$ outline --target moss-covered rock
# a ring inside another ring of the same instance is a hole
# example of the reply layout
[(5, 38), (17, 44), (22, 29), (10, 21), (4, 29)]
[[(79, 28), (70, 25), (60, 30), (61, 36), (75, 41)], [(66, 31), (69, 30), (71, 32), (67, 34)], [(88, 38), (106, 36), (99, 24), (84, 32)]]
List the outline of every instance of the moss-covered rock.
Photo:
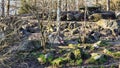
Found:
[(45, 64), (47, 61), (44, 54), (40, 54), (38, 58), (37, 58), (40, 63)]
[(109, 50), (105, 49), (104, 50), (103, 52), (105, 53), (105, 54), (110, 56), (114, 58), (120, 58), (120, 51), (116, 52), (113, 52)]
[(76, 59), (81, 58), (81, 54), (80, 49), (75, 49), (73, 52), (75, 56)]
[(86, 62), (86, 63), (93, 64), (102, 64), (108, 60), (106, 59), (105, 55), (96, 53), (92, 53), (91, 55), (91, 59), (90, 57)]
[(67, 61), (67, 60), (67, 58), (60, 57), (55, 59), (51, 62), (53, 66), (54, 65), (56, 66), (63, 65), (61, 64)]
[(49, 53), (45, 54), (40, 54), (36, 55), (38, 60), (41, 64), (51, 63), (54, 58), (52, 53)]
[(71, 48), (75, 49), (77, 47), (73, 44), (69, 44), (68, 47)]
[(89, 18), (90, 21), (94, 21), (95, 22), (101, 20), (99, 19), (103, 19), (102, 18), (101, 14), (97, 13), (90, 15)]
[(78, 59), (77, 61), (76, 59), (76, 64), (79, 65), (80, 65), (84, 62), (83, 61), (82, 59)]
[(99, 46), (106, 46), (110, 45), (110, 44), (103, 40), (103, 42), (102, 40), (99, 44)]
[[(78, 48), (78, 47), (81, 45), (77, 43), (79, 42), (74, 42), (74, 44), (69, 44), (68, 47), (74, 49)], [(73, 43), (73, 41), (70, 42)]]

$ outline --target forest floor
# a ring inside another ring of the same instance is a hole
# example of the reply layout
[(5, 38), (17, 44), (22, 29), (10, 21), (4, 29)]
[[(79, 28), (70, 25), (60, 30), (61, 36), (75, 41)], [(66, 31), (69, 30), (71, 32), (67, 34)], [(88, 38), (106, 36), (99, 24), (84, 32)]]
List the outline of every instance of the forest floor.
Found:
[[(26, 18), (22, 19), (23, 22), (25, 19), (25, 23), (22, 24), (23, 28), (25, 26), (26, 28), (21, 30), (20, 29), (18, 30), (18, 34), (14, 34), (7, 37), (8, 39), (5, 40), (5, 42), (2, 42), (0, 48), (0, 68), (46, 68), (55, 68), (59, 67), (66, 68), (72, 68), (70, 67), (77, 68), (81, 67), (88, 68), (119, 68), (120, 66), (120, 41), (119, 36), (113, 37), (111, 31), (112, 30), (103, 29), (99, 30), (95, 27), (93, 27), (94, 25), (94, 23), (89, 23), (90, 27), (88, 26), (87, 30), (86, 31), (88, 36), (86, 36), (86, 43), (81, 43), (81, 36), (85, 34), (83, 30), (82, 35), (79, 34), (79, 27), (82, 27), (82, 23), (81, 22), (77, 23), (75, 21), (71, 22), (72, 21), (66, 21), (71, 25), (65, 24), (65, 22), (61, 22), (64, 24), (61, 24), (61, 33), (65, 36), (63, 37), (62, 37), (64, 41), (64, 44), (58, 43), (60, 42), (57, 38), (56, 40), (57, 44), (52, 41), (51, 44), (46, 43), (46, 52), (44, 52), (39, 40), (40, 39), (39, 34), (39, 30), (37, 20), (33, 20)], [(50, 27), (48, 27), (48, 21), (44, 21), (45, 30), (47, 31), (48, 35), (47, 36), (48, 38), (47, 41), (51, 41), (49, 40), (53, 38), (51, 37), (49, 38), (48, 36), (50, 35), (49, 33), (56, 33), (54, 30), (55, 25), (51, 25), (55, 23), (55, 21), (49, 21), (50, 23)], [(22, 30), (23, 34), (19, 36), (19, 33), (21, 33)], [(105, 40), (101, 40), (100, 38), (105, 38)], [(117, 37), (117, 41), (113, 39)], [(13, 28), (17, 28), (19, 27), (15, 26)], [(9, 26), (11, 29), (12, 31), (12, 28), (10, 25)], [(9, 35), (9, 32), (6, 32), (6, 34), (8, 33)], [(13, 24), (16, 25), (20, 25), (18, 24)], [(67, 26), (70, 26), (68, 29)], [(28, 31), (29, 32), (24, 32), (24, 31)], [(100, 36), (97, 35), (101, 34), (100, 35)], [(31, 27), (29, 28), (26, 27)], [(38, 40), (33, 40), (36, 39)], [(104, 37), (103, 35), (104, 33)], [(24, 38), (23, 36), (24, 34)]]

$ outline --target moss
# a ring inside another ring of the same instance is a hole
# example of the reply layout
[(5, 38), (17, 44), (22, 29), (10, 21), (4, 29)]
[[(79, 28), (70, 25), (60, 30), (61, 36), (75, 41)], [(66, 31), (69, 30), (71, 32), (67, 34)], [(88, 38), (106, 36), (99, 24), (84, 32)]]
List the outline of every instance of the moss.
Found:
[(93, 53), (92, 56), (85, 62), (92, 64), (102, 64), (107, 61), (107, 59), (103, 54)]
[(63, 65), (61, 64), (67, 61), (67, 58), (60, 57), (55, 59), (50, 63), (53, 65), (57, 65), (55, 66)]
[(46, 59), (44, 54), (40, 54), (38, 58), (37, 58), (39, 62), (45, 64), (46, 63)]
[(118, 52), (113, 53), (113, 57), (118, 58), (120, 58), (120, 51)]
[(94, 58), (90, 58), (85, 62), (90, 64), (95, 63), (95, 59)]
[(99, 45), (100, 46), (106, 46), (111, 45), (105, 41), (101, 41)]
[(113, 52), (106, 49), (104, 49), (104, 53), (114, 58), (120, 58), (120, 51), (116, 52)]
[(73, 44), (69, 44), (68, 47), (71, 48), (75, 49), (77, 47)]
[(106, 58), (101, 58), (96, 60), (93, 58), (91, 58), (87, 60), (87, 63), (92, 64), (102, 64), (107, 61)]
[(76, 60), (76, 64), (78, 65), (81, 65), (83, 61), (81, 60), (83, 59), (80, 59)]
[(105, 48), (103, 52), (108, 55), (112, 55), (112, 52), (106, 49)]
[(76, 59), (79, 58), (81, 58), (81, 53), (79, 49), (77, 49), (73, 51), (74, 54)]
[(69, 44), (68, 47), (74, 49), (75, 49), (81, 46), (80, 44)]

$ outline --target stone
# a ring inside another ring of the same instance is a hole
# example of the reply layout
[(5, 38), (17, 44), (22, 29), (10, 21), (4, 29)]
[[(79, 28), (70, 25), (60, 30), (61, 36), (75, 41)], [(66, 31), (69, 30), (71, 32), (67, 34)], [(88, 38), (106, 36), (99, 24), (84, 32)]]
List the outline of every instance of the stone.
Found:
[(117, 21), (115, 20), (108, 20), (102, 19), (97, 22), (96, 23), (97, 25), (105, 29), (118, 29), (119, 26)]
[(118, 16), (117, 14), (117, 19), (119, 19), (120, 21), (120, 13)]
[(82, 21), (84, 18), (84, 14), (82, 13), (78, 13), (74, 15), (76, 21)]
[(67, 21), (67, 12), (61, 12), (61, 21)]
[(95, 48), (99, 48), (99, 46), (101, 42), (102, 41), (99, 41), (93, 44), (94, 49)]
[(74, 21), (75, 19), (73, 14), (71, 13), (67, 13), (67, 20), (70, 21)]
[(37, 27), (29, 27), (28, 26), (27, 31), (31, 33), (36, 33), (40, 32), (40, 29)]
[(93, 14), (88, 17), (90, 21), (91, 21), (95, 22), (101, 20), (99, 19), (103, 19), (102, 18), (101, 14), (97, 13), (95, 13)]
[(41, 64), (45, 64), (47, 61), (47, 59), (46, 59), (44, 54), (40, 54), (38, 58), (37, 59)]
[(69, 44), (79, 44), (79, 43), (76, 39), (76, 41), (71, 40), (67, 40), (66, 43)]
[(105, 36), (108, 36), (112, 34), (112, 31), (109, 29), (103, 29), (105, 30), (101, 30), (100, 33)]
[(67, 59), (62, 57), (60, 57), (55, 59), (51, 62), (52, 64), (52, 65), (56, 66), (54, 65), (59, 66), (62, 64), (66, 61), (67, 61)]
[(19, 46), (17, 46), (17, 50), (18, 52), (21, 51), (29, 52), (30, 51), (41, 48), (41, 46), (40, 41), (36, 41), (32, 40), (34, 41), (24, 41), (19, 44)]
[(50, 44), (64, 44), (64, 35), (60, 34), (59, 36), (53, 33), (49, 35), (48, 38)]
[(95, 59), (93, 60), (97, 60), (100, 59), (103, 55), (104, 54), (92, 53), (91, 52), (91, 56)]
[(28, 36), (28, 40), (40, 40), (42, 35), (40, 34), (42, 33), (32, 33)]
[(91, 43), (93, 43), (99, 40), (101, 34), (99, 32), (95, 32), (94, 31), (90, 32), (86, 38), (86, 42)]
[(81, 53), (80, 49), (77, 49), (73, 51), (74, 54), (76, 59), (79, 58), (81, 58)]
[(116, 19), (116, 16), (114, 12), (108, 11), (104, 11), (106, 12), (101, 13), (102, 17), (102, 19)]
[(54, 54), (52, 53), (48, 53), (44, 55), (46, 56), (45, 57), (48, 62), (51, 62), (53, 60), (54, 56)]

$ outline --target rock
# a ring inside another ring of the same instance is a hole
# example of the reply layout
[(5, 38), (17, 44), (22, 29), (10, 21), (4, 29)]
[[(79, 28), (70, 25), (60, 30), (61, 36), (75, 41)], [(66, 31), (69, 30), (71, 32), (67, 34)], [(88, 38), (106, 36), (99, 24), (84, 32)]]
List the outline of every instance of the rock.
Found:
[(77, 49), (73, 51), (74, 54), (76, 59), (81, 58), (81, 53), (80, 49)]
[(44, 54), (40, 54), (38, 58), (37, 59), (41, 64), (45, 64), (47, 61), (47, 59), (46, 59)]
[(40, 34), (42, 33), (32, 33), (28, 36), (28, 40), (40, 40), (42, 35)]
[(70, 21), (74, 21), (75, 19), (73, 14), (71, 13), (67, 13), (67, 20)]
[(91, 21), (95, 22), (101, 20), (99, 19), (103, 19), (102, 18), (101, 14), (97, 13), (95, 13), (93, 14), (88, 17), (90, 21)]
[(77, 61), (76, 59), (76, 64), (79, 65), (81, 65), (83, 61), (82, 59), (78, 59)]
[(118, 16), (117, 14), (117, 19), (119, 19), (120, 21), (120, 13)]
[(64, 37), (63, 39), (64, 35), (60, 34), (62, 35), (59, 35), (59, 36), (53, 33), (49, 35), (48, 39), (50, 44), (56, 44), (54, 45), (59, 44), (64, 44)]
[(86, 36), (86, 42), (91, 43), (95, 42), (99, 40), (101, 34), (98, 32), (94, 32), (94, 31), (90, 33), (89, 34), (87, 38)]
[(62, 64), (66, 64), (64, 63), (68, 60), (66, 58), (60, 57), (55, 59), (51, 62), (52, 64), (52, 65), (56, 66), (60, 66)]
[(102, 64), (106, 62), (107, 61), (107, 57), (103, 54), (95, 53), (91, 53), (91, 58), (90, 58), (85, 62), (90, 64), (92, 63), (93, 64)]
[(61, 12), (61, 21), (67, 21), (67, 12)]
[(115, 35), (114, 29), (118, 29), (120, 25), (119, 24), (120, 21), (114, 20), (108, 20), (102, 19), (97, 22), (96, 23), (97, 25), (105, 29), (110, 29), (111, 30), (113, 35)]
[(104, 11), (106, 12), (101, 13), (102, 17), (102, 19), (116, 19), (116, 17), (115, 12), (108, 11)]
[(78, 13), (74, 15), (76, 21), (82, 21), (84, 18), (84, 14), (82, 13)]
[(112, 31), (112, 35), (116, 36), (116, 34), (114, 30), (117, 29), (119, 29), (120, 23), (120, 21), (116, 20), (107, 20), (101, 19), (100, 21), (96, 22), (96, 24), (104, 29), (110, 29)]
[(120, 12), (116, 12), (116, 16), (118, 20), (119, 19), (120, 21)]
[(103, 52), (104, 53), (107, 55), (108, 55), (114, 58), (120, 58), (120, 51), (114, 52), (111, 51), (107, 49), (104, 49)]
[(28, 26), (27, 31), (31, 33), (36, 33), (40, 32), (40, 29), (37, 27), (29, 27)]
[(17, 51), (23, 51), (27, 52), (37, 49), (41, 48), (41, 46), (40, 41), (36, 41), (32, 40), (34, 41), (24, 41), (20, 43), (17, 49)]
[(68, 47), (71, 48), (75, 49), (76, 47), (77, 46), (73, 44), (69, 44)]
[(97, 60), (100, 59), (103, 55), (104, 54), (92, 53), (91, 56), (95, 59), (93, 60)]
[(68, 40), (66, 42), (67, 44), (71, 44), (76, 45), (74, 44), (79, 44), (79, 42), (78, 41)]
[(47, 61), (47, 62), (51, 62), (53, 60), (54, 56), (54, 54), (52, 53), (48, 53), (44, 55), (46, 56), (45, 57)]
[(93, 47), (98, 49), (101, 42), (102, 41), (99, 41), (95, 43), (94, 42)]
[(69, 29), (65, 29), (64, 28), (63, 33), (71, 31)]
[(100, 35), (109, 36), (112, 34), (112, 31), (109, 29), (105, 29), (99, 32), (102, 34)]

